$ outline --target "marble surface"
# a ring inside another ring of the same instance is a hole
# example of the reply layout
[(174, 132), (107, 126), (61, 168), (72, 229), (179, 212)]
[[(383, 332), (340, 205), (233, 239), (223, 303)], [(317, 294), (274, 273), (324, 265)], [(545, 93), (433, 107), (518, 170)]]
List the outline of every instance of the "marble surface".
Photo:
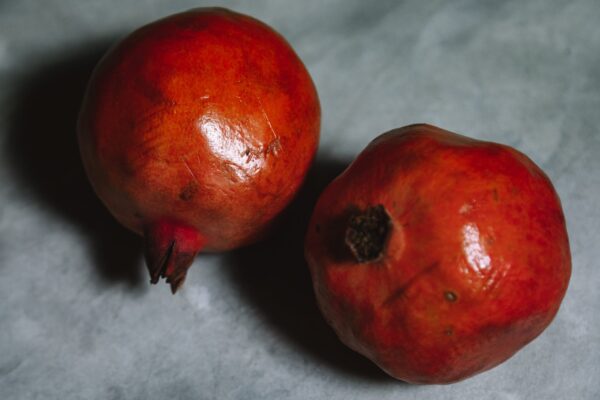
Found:
[[(226, 1), (218, 4), (253, 15), (273, 26), (289, 40), (306, 63), (319, 89), (323, 109), (322, 142), (317, 163), (285, 224), (275, 236), (262, 244), (228, 254), (199, 256), (181, 293), (172, 297), (166, 284), (150, 287), (141, 256), (140, 240), (113, 221), (90, 190), (79, 161), (73, 128), (83, 88), (94, 63), (112, 41), (135, 27), (168, 14), (205, 3), (201, 1), (113, 0), (102, 1), (58, 0), (0, 0), (0, 399), (394, 399), (600, 399), (600, 267), (599, 225), (600, 163), (600, 4), (597, 0), (471, 1), (312, 1)], [(415, 386), (394, 382), (365, 359), (341, 345), (317, 312), (301, 248), (303, 229), (317, 192), (375, 136), (392, 128), (417, 122), (427, 122), (474, 137), (507, 143), (529, 154), (551, 177), (563, 201), (573, 252), (573, 275), (568, 292), (555, 322), (535, 341), (498, 368), (457, 384), (446, 386)]]

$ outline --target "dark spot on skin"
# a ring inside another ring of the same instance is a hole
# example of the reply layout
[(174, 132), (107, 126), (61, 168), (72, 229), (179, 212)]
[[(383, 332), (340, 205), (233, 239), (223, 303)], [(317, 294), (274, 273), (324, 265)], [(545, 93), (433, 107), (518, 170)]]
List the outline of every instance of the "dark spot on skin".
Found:
[(453, 329), (452, 327), (448, 327), (444, 330), (444, 334), (447, 336), (452, 336), (453, 334)]
[(184, 201), (190, 201), (195, 195), (198, 189), (198, 185), (194, 182), (190, 182), (182, 189), (179, 195), (179, 198)]
[(134, 78), (133, 82), (138, 93), (139, 93), (148, 99), (152, 104), (157, 105), (167, 105), (172, 103), (172, 100), (167, 97), (159, 88), (155, 83), (140, 75)]
[(318, 234), (319, 232), (320, 234), (321, 228), (319, 224), (316, 224), (315, 229), (315, 230)]
[(390, 218), (385, 209), (382, 205), (369, 206), (366, 210), (351, 215), (348, 221), (345, 236), (345, 242), (358, 262), (362, 263), (375, 261), (381, 257), (390, 232)]
[(492, 195), (495, 201), (497, 202), (499, 199), (499, 197), (498, 192), (496, 188), (494, 188), (492, 192)]
[(450, 291), (446, 291), (444, 294), (445, 299), (450, 302), (454, 302), (457, 300), (457, 296), (454, 292)]

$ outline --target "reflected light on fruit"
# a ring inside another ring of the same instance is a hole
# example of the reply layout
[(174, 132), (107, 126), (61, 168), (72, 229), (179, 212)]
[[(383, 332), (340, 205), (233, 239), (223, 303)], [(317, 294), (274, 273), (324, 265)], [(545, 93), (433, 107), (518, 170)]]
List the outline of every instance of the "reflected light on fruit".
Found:
[(206, 139), (208, 145), (212, 152), (223, 160), (230, 164), (233, 168), (237, 177), (242, 180), (257, 173), (264, 163), (264, 158), (261, 153), (256, 151), (251, 144), (242, 140), (242, 135), (235, 132), (227, 126), (224, 126), (214, 119), (209, 116), (204, 116), (198, 120), (198, 128)]
[(469, 265), (476, 272), (480, 274), (489, 268), (491, 260), (484, 248), (481, 242), (480, 237), (479, 230), (475, 224), (469, 223), (464, 226), (462, 230), (463, 236), (463, 249)]

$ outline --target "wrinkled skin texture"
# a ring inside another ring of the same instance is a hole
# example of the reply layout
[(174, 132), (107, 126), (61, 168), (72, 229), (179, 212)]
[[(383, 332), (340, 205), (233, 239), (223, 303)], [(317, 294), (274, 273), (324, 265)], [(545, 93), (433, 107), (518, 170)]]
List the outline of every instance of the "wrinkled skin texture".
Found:
[[(345, 344), (369, 358), (395, 378), (414, 383), (448, 383), (464, 379), (501, 363), (540, 334), (555, 316), (567, 288), (571, 269), (569, 243), (559, 198), (545, 174), (526, 156), (507, 146), (474, 140), (428, 125), (413, 125), (381, 135), (366, 148), (346, 171), (330, 184), (318, 201), (308, 229), (305, 251), (319, 305), (325, 317)], [(389, 216), (389, 229), (384, 247), (379, 257), (369, 262), (358, 262), (344, 239), (350, 215), (381, 204)]]
[(192, 10), (157, 21), (130, 34), (107, 53), (95, 69), (81, 110), (78, 128), (80, 147), (85, 168), (96, 192), (115, 217), (126, 227), (146, 237), (148, 263), (160, 263), (159, 258), (178, 248), (177, 241), (166, 232), (184, 242), (186, 247), (215, 251), (228, 250), (257, 240), (296, 193), (315, 154), (319, 136), (320, 108), (315, 87), (303, 64), (286, 41), (268, 26), (252, 18), (223, 9), (210, 8)]

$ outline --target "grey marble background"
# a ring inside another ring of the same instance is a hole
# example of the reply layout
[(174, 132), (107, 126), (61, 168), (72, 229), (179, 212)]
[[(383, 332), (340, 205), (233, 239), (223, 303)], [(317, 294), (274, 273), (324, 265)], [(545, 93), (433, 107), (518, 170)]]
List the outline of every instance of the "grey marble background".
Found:
[[(283, 228), (268, 242), (228, 254), (199, 256), (181, 293), (172, 297), (166, 284), (151, 288), (142, 262), (140, 240), (113, 221), (91, 192), (80, 166), (73, 128), (83, 87), (94, 63), (112, 41), (135, 27), (168, 14), (205, 3), (201, 1), (112, 0), (108, 1), (52, 0), (0, 0), (0, 399), (442, 399), (600, 399), (600, 247), (598, 234), (600, 230), (600, 4), (598, 0), (477, 1), (236, 1), (214, 2), (261, 18), (286, 36), (306, 63), (319, 89), (323, 109), (322, 143), (317, 164)], [(396, 382), (339, 343), (317, 312), (301, 250), (302, 231), (317, 191), (338, 173), (373, 137), (389, 129), (416, 122), (427, 122), (474, 137), (507, 143), (529, 154), (552, 178), (563, 202), (570, 234), (574, 267), (570, 288), (556, 320), (543, 335), (500, 367), (458, 384), (447, 386), (413, 386)]]

